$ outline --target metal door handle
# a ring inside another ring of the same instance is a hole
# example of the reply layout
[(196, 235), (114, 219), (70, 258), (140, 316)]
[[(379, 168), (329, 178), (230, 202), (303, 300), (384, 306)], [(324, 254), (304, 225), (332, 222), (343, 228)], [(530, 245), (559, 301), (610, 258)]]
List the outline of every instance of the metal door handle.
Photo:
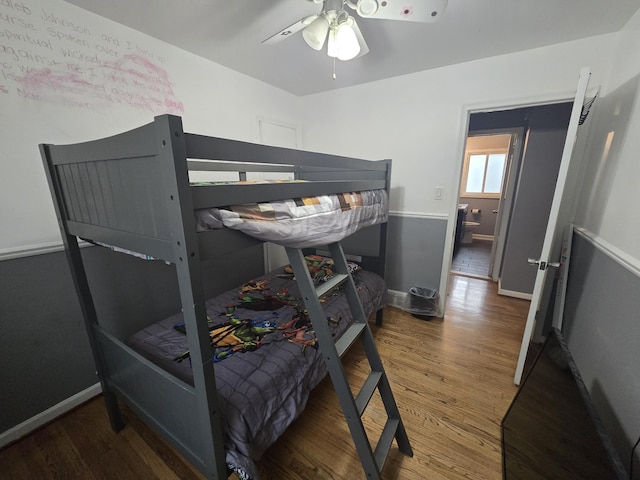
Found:
[(547, 262), (541, 261), (538, 259), (528, 258), (526, 263), (539, 266), (539, 269), (544, 271), (547, 268), (559, 268), (560, 266), (560, 262)]
[(494, 214), (496, 214), (500, 211), (497, 209), (496, 209), (492, 210), (493, 215)]

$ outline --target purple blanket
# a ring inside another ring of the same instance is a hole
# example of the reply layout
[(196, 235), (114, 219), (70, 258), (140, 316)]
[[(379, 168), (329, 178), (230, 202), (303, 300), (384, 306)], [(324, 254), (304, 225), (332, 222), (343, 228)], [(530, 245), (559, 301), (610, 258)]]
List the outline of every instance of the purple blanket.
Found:
[[(218, 363), (214, 367), (225, 432), (226, 462), (243, 478), (258, 479), (255, 463), (305, 408), (310, 391), (323, 379), (328, 371), (318, 349), (291, 342), (278, 330), (265, 336), (257, 350), (250, 352), (238, 352)], [(142, 354), (179, 378), (192, 384), (192, 376), (188, 361), (178, 362), (173, 360), (187, 349), (186, 336), (172, 328), (183, 319), (180, 313), (137, 332), (126, 342)], [(386, 287), (382, 278), (372, 272), (360, 271), (354, 277), (367, 317), (384, 306), (386, 301)], [(322, 299), (326, 315), (338, 321), (330, 323), (333, 336), (338, 339), (353, 320), (344, 295), (338, 294)], [(214, 324), (224, 322), (228, 304), (239, 304), (239, 289), (229, 291), (207, 302), (207, 313)], [(276, 276), (280, 271), (265, 277), (272, 293), (285, 291), (295, 299), (301, 298), (294, 281)], [(281, 326), (292, 320), (296, 314), (296, 308), (290, 304), (276, 310), (275, 323)], [(234, 313), (240, 318), (255, 318), (268, 312), (239, 308)]]

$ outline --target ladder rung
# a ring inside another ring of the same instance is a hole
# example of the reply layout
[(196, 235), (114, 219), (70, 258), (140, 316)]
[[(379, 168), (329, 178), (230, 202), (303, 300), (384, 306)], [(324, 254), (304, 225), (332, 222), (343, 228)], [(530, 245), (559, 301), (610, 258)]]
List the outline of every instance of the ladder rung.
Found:
[(339, 357), (342, 357), (343, 355), (350, 347), (360, 335), (366, 326), (366, 324), (362, 323), (354, 323), (347, 329), (341, 337), (335, 344)]
[(376, 371), (372, 371), (367, 378), (357, 395), (355, 400), (359, 415), (362, 416), (362, 415), (374, 393), (376, 388), (381, 380), (383, 373)]
[(318, 297), (321, 297), (333, 289), (337, 287), (343, 283), (348, 279), (349, 275), (347, 274), (336, 274), (330, 278), (325, 282), (322, 283), (316, 287), (316, 292)]
[(388, 419), (386, 423), (374, 452), (374, 457), (379, 470), (382, 470), (392, 443), (397, 431), (400, 421), (399, 419)]

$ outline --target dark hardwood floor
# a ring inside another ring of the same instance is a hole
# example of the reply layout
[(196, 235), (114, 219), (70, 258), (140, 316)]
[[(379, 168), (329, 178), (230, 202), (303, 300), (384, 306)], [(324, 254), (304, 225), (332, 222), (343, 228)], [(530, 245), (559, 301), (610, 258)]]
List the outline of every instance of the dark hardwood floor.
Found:
[(451, 269), (452, 273), (476, 276), (487, 276), (489, 271), (491, 255), (492, 241), (488, 240), (484, 240), (474, 239), (473, 243), (467, 244), (460, 244), (452, 260)]
[[(529, 301), (497, 296), (495, 284), (484, 280), (453, 275), (446, 318), (423, 321), (395, 308), (386, 308), (385, 326), (372, 328), (414, 451), (414, 457), (406, 457), (393, 446), (383, 472), (385, 480), (433, 480), (478, 479), (499, 480), (501, 476), (500, 422), (516, 391), (513, 376)], [(12, 445), (0, 451), (0, 479), (200, 479), (205, 478), (125, 408), (127, 427), (117, 434), (110, 430), (102, 399), (98, 397)], [(262, 480), (358, 479), (364, 476), (330, 381), (326, 378), (315, 390), (304, 413), (267, 452), (259, 463)], [(344, 365), (353, 384), (363, 381), (368, 371), (364, 354), (358, 345), (345, 356)], [(376, 438), (381, 430), (384, 414), (380, 400), (375, 397), (363, 418), (372, 438)]]

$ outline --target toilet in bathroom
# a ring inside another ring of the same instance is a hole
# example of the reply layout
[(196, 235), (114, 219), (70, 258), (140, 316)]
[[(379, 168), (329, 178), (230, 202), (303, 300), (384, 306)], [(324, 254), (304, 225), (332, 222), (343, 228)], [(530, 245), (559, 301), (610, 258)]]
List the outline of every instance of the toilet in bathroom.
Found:
[(463, 221), (463, 235), (461, 241), (462, 244), (471, 244), (473, 241), (473, 232), (480, 224), (479, 222), (467, 221)]

